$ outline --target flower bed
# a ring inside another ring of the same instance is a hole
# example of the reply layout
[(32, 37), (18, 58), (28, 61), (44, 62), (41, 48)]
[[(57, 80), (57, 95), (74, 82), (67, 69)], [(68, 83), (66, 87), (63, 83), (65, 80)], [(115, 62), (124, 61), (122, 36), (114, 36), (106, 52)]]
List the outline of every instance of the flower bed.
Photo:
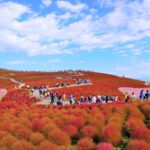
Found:
[(144, 123), (147, 115), (146, 112), (150, 108), (150, 104), (146, 103), (128, 104), (103, 104), (95, 105), (97, 104), (89, 105), (74, 105), (74, 107), (71, 105), (60, 107), (39, 107), (32, 105), (28, 105), (30, 106), (9, 102), (7, 100), (7, 105), (9, 105), (6, 112), (6, 107), (0, 107), (0, 112), (1, 116), (0, 121), (0, 134), (1, 138), (0, 145), (0, 149), (20, 149), (22, 144), (22, 149), (33, 150), (35, 149), (40, 150), (51, 148), (54, 150), (105, 150), (113, 150), (114, 148), (121, 149), (139, 149), (141, 146), (145, 148), (144, 150), (149, 150), (150, 146), (150, 131)]

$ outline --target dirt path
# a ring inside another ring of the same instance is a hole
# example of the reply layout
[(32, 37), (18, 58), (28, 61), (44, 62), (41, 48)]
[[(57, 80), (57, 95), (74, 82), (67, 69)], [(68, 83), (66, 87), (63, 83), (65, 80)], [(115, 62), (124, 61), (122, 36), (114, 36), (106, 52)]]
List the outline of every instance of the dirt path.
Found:
[[(35, 97), (39, 99), (41, 99), (41, 101), (36, 104), (41, 105), (39, 104), (49, 105), (50, 103), (50, 99), (47, 98), (45, 99), (46, 98), (42, 99), (40, 97), (39, 90), (34, 90), (33, 95), (33, 97)], [(93, 84), (91, 83), (87, 83), (85, 84), (81, 84), (79, 85), (75, 84), (65, 87), (68, 88), (73, 87), (77, 87), (89, 85)], [(53, 88), (49, 88), (49, 90), (60, 89), (65, 88), (63, 87), (51, 87)], [(63, 105), (68, 104), (69, 104), (69, 101), (65, 100), (67, 101), (63, 101)], [(56, 102), (53, 104), (56, 105)]]
[(6, 77), (0, 77), (2, 79), (6, 79), (11, 80), (11, 82), (18, 84), (18, 88), (20, 89), (25, 86), (25, 83), (18, 81), (12, 78)]
[(1, 101), (3, 97), (7, 94), (7, 90), (5, 89), (0, 89), (0, 101)]

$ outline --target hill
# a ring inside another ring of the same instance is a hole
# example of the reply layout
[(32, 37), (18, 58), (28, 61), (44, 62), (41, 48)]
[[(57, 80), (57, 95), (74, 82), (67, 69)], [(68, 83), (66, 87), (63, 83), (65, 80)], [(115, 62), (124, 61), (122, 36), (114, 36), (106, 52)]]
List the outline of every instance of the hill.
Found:
[[(41, 85), (48, 85), (51, 87), (55, 86), (56, 83), (62, 83), (69, 82), (70, 84), (74, 84), (77, 78), (89, 80), (92, 84), (91, 85), (87, 85), (80, 87), (74, 87), (58, 89), (57, 90), (60, 94), (64, 92), (68, 95), (72, 93), (73, 93), (78, 97), (82, 95), (100, 95), (117, 95), (122, 98), (123, 94), (118, 90), (118, 88), (123, 87), (138, 87), (143, 88), (148, 86), (144, 84), (146, 82), (142, 81), (128, 78), (116, 76), (115, 75), (100, 73), (88, 71), (69, 71), (49, 72), (38, 72), (30, 71), (32, 72), (17, 71), (13, 71), (1, 69), (0, 72), (0, 77), (14, 78), (15, 79), (19, 81), (22, 81), (26, 83), (26, 85), (30, 85), (30, 87), (34, 85), (40, 86)], [(5, 88), (9, 90), (14, 90), (14, 85), (16, 85), (9, 80), (10, 79), (5, 79), (5, 80), (0, 78), (0, 86), (1, 88)]]

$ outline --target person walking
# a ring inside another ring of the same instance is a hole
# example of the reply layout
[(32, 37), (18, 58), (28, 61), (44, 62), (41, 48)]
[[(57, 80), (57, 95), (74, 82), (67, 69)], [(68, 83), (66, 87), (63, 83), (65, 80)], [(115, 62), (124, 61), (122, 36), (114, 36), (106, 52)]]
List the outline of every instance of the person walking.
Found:
[(144, 90), (141, 90), (139, 98), (140, 98), (141, 102), (144, 102), (145, 96)]
[(132, 92), (132, 97), (131, 95), (132, 101), (133, 102), (135, 102), (136, 98), (136, 96), (134, 92)]
[(148, 89), (145, 94), (145, 98), (147, 102), (148, 101), (150, 100), (150, 93)]
[(125, 93), (125, 102), (128, 102), (129, 98), (129, 97), (128, 93)]
[(54, 99), (55, 97), (53, 92), (50, 92), (51, 102), (50, 100), (50, 105), (52, 105), (53, 107), (54, 103)]

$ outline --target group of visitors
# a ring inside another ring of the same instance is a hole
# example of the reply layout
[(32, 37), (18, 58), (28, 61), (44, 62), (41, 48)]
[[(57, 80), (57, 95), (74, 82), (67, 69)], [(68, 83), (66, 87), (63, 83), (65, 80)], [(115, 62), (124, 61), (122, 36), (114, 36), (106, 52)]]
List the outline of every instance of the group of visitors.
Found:
[(107, 103), (115, 101), (116, 103), (118, 100), (118, 96), (109, 96), (99, 95), (97, 96), (95, 95), (81, 96), (79, 100), (78, 98), (77, 102), (74, 96), (74, 94), (71, 94), (70, 97), (70, 104), (74, 104), (74, 103), (78, 104), (89, 103), (98, 103), (96, 104), (101, 103)]
[[(35, 84), (35, 85), (32, 86), (28, 85), (25, 87), (28, 89), (38, 90), (41, 89), (48, 89), (51, 87), (48, 85), (41, 85), (39, 86)], [(63, 83), (57, 82), (54, 87), (58, 88), (61, 87), (66, 87), (71, 85), (70, 82), (61, 82)], [(81, 79), (77, 78), (76, 81), (76, 83), (77, 85), (90, 83), (90, 81), (85, 79)]]
[[(107, 96), (101, 95), (95, 96), (97, 95), (80, 96), (80, 98), (76, 98), (74, 94), (71, 94), (68, 99), (69, 99), (69, 103), (72, 104), (76, 104), (91, 103), (107, 103), (115, 101), (118, 101), (118, 96)], [(57, 93), (59, 92), (54, 92), (44, 89), (40, 88), (42, 89), (39, 89), (40, 100), (41, 99), (45, 99), (50, 100), (50, 105), (54, 105), (55, 102), (58, 105), (63, 105), (63, 103), (66, 99), (67, 100), (66, 94), (65, 93), (61, 94)]]
[[(138, 98), (142, 101), (140, 102), (149, 101), (150, 101), (150, 94), (149, 90), (143, 91), (145, 90), (141, 90), (139, 96), (135, 95), (134, 91), (133, 93), (132, 91), (131, 98), (132, 102), (135, 102)], [(128, 102), (130, 98), (131, 97), (127, 94), (129, 93), (125, 93), (125, 102)]]
[(57, 82), (55, 85), (55, 87), (65, 87), (70, 86), (70, 82), (65, 82), (67, 83), (62, 82), (62, 83)]
[(77, 85), (81, 84), (85, 84), (90, 83), (90, 81), (86, 79), (82, 79), (78, 78), (76, 79), (76, 83)]
[(141, 90), (139, 98), (140, 98), (142, 102), (146, 101), (150, 101), (150, 91), (149, 90), (143, 91), (145, 90)]
[(39, 89), (40, 100), (41, 99), (45, 99), (50, 100), (50, 105), (54, 105), (55, 101), (57, 104), (58, 105), (63, 105), (63, 102), (61, 101), (65, 100), (66, 96), (65, 98), (65, 94), (61, 94), (63, 95), (58, 94), (58, 92), (54, 92), (47, 90), (43, 89)]

